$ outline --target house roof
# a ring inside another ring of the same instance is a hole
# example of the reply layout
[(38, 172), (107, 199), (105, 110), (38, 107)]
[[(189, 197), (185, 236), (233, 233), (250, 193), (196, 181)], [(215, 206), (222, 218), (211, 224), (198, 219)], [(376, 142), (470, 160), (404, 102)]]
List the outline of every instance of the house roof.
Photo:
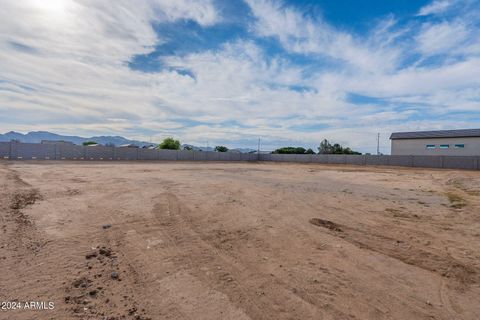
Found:
[(473, 137), (480, 137), (480, 129), (463, 129), (461, 130), (451, 130), (429, 131), (405, 132), (396, 132), (391, 134), (390, 139), (394, 140), (399, 139), (411, 139), (434, 138), (450, 138)]

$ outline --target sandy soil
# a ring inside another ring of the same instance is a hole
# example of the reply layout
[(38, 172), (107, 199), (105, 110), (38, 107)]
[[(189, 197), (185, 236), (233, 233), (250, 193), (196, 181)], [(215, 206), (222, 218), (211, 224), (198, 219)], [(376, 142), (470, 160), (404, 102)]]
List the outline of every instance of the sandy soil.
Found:
[(0, 319), (480, 319), (480, 172), (419, 169), (260, 163), (144, 163), (0, 162), (0, 301), (35, 301), (54, 302), (54, 310), (16, 310), (0, 311)]

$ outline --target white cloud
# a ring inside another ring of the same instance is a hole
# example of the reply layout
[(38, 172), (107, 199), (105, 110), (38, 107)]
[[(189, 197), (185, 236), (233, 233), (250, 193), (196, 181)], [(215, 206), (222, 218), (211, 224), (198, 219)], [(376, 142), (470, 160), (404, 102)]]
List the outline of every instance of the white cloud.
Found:
[(451, 23), (449, 22), (444, 22), (437, 24), (428, 23), (424, 25), (416, 38), (418, 45), (418, 50), (425, 55), (444, 54), (464, 43), (469, 37), (469, 33), (466, 25), (459, 21)]
[[(291, 7), (282, 6), (280, 1), (264, 0), (246, 0), (257, 20), (254, 26), (254, 30), (258, 35), (276, 37), (287, 50), (297, 53), (322, 55), (345, 62), (354, 67), (367, 72), (381, 72), (391, 70), (396, 66), (399, 56), (399, 51), (385, 46), (387, 40), (381, 31), (376, 35), (380, 38), (357, 39), (351, 34), (336, 30), (319, 18), (314, 20)], [(380, 27), (386, 32), (392, 25), (390, 18), (388, 23), (383, 23)]]
[(190, 19), (195, 21), (201, 25), (206, 26), (211, 25), (217, 22), (220, 18), (213, 4), (213, 0), (174, 0), (176, 1), (168, 0), (157, 0), (160, 8), (169, 20), (186, 19)]
[[(336, 68), (334, 73), (323, 71), (311, 79), (320, 90), (328, 89), (328, 93), (347, 91), (357, 92), (369, 96), (393, 99), (399, 96), (424, 95), (433, 95), (439, 90), (455, 91), (478, 87), (480, 83), (477, 76), (480, 72), (479, 60), (473, 55), (466, 54), (467, 50), (474, 52), (480, 40), (474, 36), (479, 31), (469, 15), (463, 21), (459, 18), (453, 21), (432, 22), (424, 24), (417, 32), (418, 27), (395, 28), (395, 19), (390, 17), (376, 26), (368, 36), (358, 39), (351, 35), (337, 31), (324, 22), (312, 20), (293, 8), (282, 6), (281, 2), (268, 0), (257, 1), (247, 0), (258, 20), (255, 25), (256, 32), (261, 36), (276, 36), (286, 49), (307, 55), (314, 53), (330, 55), (334, 58), (341, 58), (357, 68), (352, 69), (348, 66)], [(462, 59), (446, 60), (444, 64), (438, 63), (434, 65), (419, 67), (414, 64), (409, 67), (402, 66), (415, 50), (423, 54), (416, 64), (423, 63), (429, 56), (440, 54), (448, 56), (463, 55)], [(458, 109), (461, 105), (471, 110), (471, 104), (465, 101), (456, 105), (446, 104), (448, 108)], [(445, 104), (432, 104), (430, 108), (445, 108)], [(408, 34), (412, 35), (417, 45), (412, 47)], [(400, 41), (398, 39), (406, 36), (406, 40)]]
[(438, 14), (442, 13), (446, 11), (454, 4), (454, 0), (436, 0), (431, 3), (430, 4), (425, 6), (420, 9), (417, 15), (420, 16), (425, 16)]
[(392, 75), (386, 75), (371, 77), (365, 77), (361, 82), (354, 79), (350, 80), (350, 85), (353, 89), (368, 95), (380, 97), (392, 97), (405, 95), (426, 94), (433, 94), (439, 90), (455, 90), (480, 86), (480, 78), (477, 76), (480, 71), (480, 59), (472, 58), (472, 59), (448, 65), (425, 68), (410, 68), (399, 71)]
[[(174, 19), (196, 19), (199, 24), (213, 23), (216, 16), (211, 1), (195, 0), (172, 3), (167, 1), (117, 1), (113, 4), (99, 1), (84, 1), (56, 0), (44, 5), (36, 1), (4, 1), (2, 5), (0, 31), (0, 87), (9, 89), (0, 95), (0, 112), (6, 115), (7, 110), (21, 115), (29, 114), (31, 118), (53, 123), (64, 122), (77, 127), (99, 124), (107, 118), (131, 118), (130, 127), (139, 126), (144, 117), (166, 118), (166, 113), (154, 105), (159, 98), (154, 84), (171, 81), (180, 84), (189, 80), (175, 73), (147, 74), (131, 71), (126, 64), (134, 55), (149, 53), (160, 40), (153, 28), (151, 23), (170, 21)], [(127, 126), (116, 124), (120, 132)], [(3, 127), (13, 124), (3, 123)], [(25, 120), (15, 118), (19, 122)]]

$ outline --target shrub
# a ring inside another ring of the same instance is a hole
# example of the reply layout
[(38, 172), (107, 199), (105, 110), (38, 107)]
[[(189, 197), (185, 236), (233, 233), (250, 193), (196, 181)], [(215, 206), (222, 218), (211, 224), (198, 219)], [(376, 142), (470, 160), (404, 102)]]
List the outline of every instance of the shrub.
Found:
[(342, 147), (340, 144), (336, 143), (332, 146), (327, 139), (324, 139), (320, 144), (318, 148), (319, 152), (319, 154), (346, 154), (361, 155), (361, 153), (352, 150), (348, 147)]
[(160, 149), (179, 150), (180, 148), (180, 141), (175, 139), (171, 137), (167, 137), (169, 138), (165, 138), (159, 145), (158, 148)]
[(216, 146), (214, 150), (214, 151), (219, 152), (227, 152), (229, 149), (227, 147), (223, 146)]
[(277, 149), (271, 153), (278, 154), (305, 154), (306, 150), (305, 148), (301, 147), (284, 147)]

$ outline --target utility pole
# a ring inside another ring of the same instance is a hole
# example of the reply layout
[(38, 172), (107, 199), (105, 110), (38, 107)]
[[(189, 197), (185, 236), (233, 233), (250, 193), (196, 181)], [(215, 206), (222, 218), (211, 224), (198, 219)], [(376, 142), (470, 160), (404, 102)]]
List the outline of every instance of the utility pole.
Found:
[(377, 155), (380, 155), (379, 140), (380, 142), (380, 133), (377, 133)]

